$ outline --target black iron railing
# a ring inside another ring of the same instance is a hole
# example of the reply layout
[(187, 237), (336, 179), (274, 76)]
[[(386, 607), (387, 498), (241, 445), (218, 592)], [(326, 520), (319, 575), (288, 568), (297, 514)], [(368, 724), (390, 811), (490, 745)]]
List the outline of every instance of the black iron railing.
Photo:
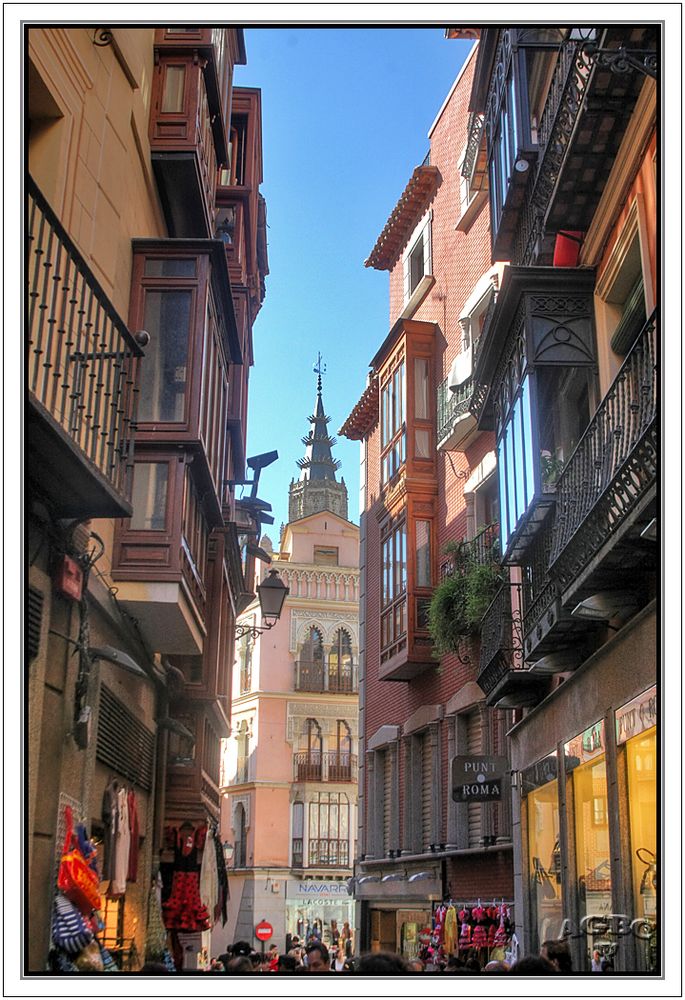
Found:
[(469, 182), (472, 178), (483, 134), (484, 122), (484, 115), (480, 113), (471, 112), (468, 119), (467, 130), (467, 146), (461, 171), (462, 176)]
[(578, 445), (566, 464), (556, 485), (556, 514), (550, 561), (552, 574), (564, 589), (577, 576), (620, 527), (656, 481), (658, 464), (656, 355), (657, 351), (657, 314), (655, 310), (644, 326)]
[(357, 681), (355, 668), (331, 672), (326, 670), (323, 664), (306, 661), (298, 661), (295, 665), (294, 689), (297, 691), (314, 692), (353, 693), (357, 692)]
[(294, 766), (294, 780), (298, 781), (349, 782), (357, 780), (357, 756), (346, 752), (328, 751), (324, 752), (316, 751), (302, 751), (294, 754), (293, 760)]
[(455, 392), (448, 387), (448, 378), (438, 385), (437, 396), (437, 440), (442, 441), (450, 433), (457, 419), (469, 413), (469, 408), (473, 391), (473, 381), (470, 376)]
[(549, 518), (534, 537), (526, 552), (525, 580), (523, 588), (523, 632), (524, 638), (529, 636), (558, 597), (558, 589), (554, 580), (550, 577), (548, 569), (553, 529), (553, 521)]
[(349, 865), (349, 844), (347, 840), (340, 839), (320, 838), (309, 840), (308, 860), (309, 866), (336, 866), (343, 867)]
[(29, 179), (27, 186), (27, 207), (28, 351), (27, 355), (28, 385), (32, 398), (69, 436), (86, 457), (124, 498), (129, 496), (135, 412), (137, 360), (143, 353), (58, 219), (33, 181)]
[(523, 669), (523, 651), (521, 629), (521, 585), (507, 580), (498, 591), (482, 619), (481, 630), (480, 666), (477, 681), (486, 696), (492, 692), (509, 671)]

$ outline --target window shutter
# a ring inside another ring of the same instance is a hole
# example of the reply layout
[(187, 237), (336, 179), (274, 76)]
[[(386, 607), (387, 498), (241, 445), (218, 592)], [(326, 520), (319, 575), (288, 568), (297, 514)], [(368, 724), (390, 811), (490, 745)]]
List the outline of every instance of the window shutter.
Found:
[[(480, 846), (482, 835), (482, 804), (470, 802), (467, 806), (468, 816), (468, 842), (470, 848)], [(480, 719), (480, 713), (476, 712), (468, 716), (466, 737), (468, 754), (481, 754), (483, 746), (482, 731)]]
[(411, 293), (411, 257), (409, 253), (405, 258), (403, 263), (404, 277), (404, 300), (405, 304), (409, 300)]
[(44, 596), (41, 591), (33, 587), (29, 587), (28, 592), (28, 600), (26, 610), (26, 629), (29, 661), (33, 659), (37, 656), (40, 645), (41, 628), (43, 611)]
[(430, 734), (427, 730), (422, 736), (421, 776), (422, 786), (421, 790), (422, 812), (422, 820), (421, 824), (422, 834), (422, 848), (430, 845), (432, 837), (432, 811), (433, 789), (432, 748)]
[(391, 825), (392, 803), (392, 759), (390, 751), (386, 750), (383, 755), (383, 854), (387, 855), (391, 847)]

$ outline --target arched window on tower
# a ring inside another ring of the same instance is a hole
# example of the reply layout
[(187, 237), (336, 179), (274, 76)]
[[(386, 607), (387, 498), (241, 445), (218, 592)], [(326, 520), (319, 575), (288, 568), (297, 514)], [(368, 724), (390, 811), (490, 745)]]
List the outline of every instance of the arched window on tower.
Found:
[(308, 717), (300, 737), (300, 748), (295, 758), (296, 781), (322, 781), (323, 740), (320, 726), (316, 719)]
[(301, 649), (297, 666), (296, 677), (296, 690), (318, 692), (324, 691), (324, 662), (323, 639), (321, 632), (316, 626), (311, 626)]
[(341, 627), (336, 633), (329, 657), (328, 672), (328, 690), (335, 692), (354, 692), (354, 678), (352, 646), (352, 642), (349, 632)]
[(352, 777), (352, 739), (350, 727), (346, 721), (338, 719), (336, 725), (336, 743), (335, 752), (329, 764), (329, 781), (350, 781)]

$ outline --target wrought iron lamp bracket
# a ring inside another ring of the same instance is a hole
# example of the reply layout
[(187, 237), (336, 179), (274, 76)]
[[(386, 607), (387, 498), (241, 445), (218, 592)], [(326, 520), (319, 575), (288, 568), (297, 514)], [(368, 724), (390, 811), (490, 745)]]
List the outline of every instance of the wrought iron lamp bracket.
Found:
[(273, 628), (276, 622), (264, 625), (260, 627), (255, 625), (237, 625), (235, 628), (235, 638), (239, 639), (249, 635), (255, 640), (264, 632)]

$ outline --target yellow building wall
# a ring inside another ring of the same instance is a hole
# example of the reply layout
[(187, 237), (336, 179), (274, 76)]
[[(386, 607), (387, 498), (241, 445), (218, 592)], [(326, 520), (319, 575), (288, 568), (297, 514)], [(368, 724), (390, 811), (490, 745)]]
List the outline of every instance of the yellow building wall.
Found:
[(113, 29), (114, 43), (101, 47), (93, 43), (94, 28), (35, 28), (28, 31), (29, 133), (28, 143), (29, 171), (72, 238), (123, 319), (127, 322), (131, 275), (131, 238), (167, 235), (152, 174), (148, 130), (153, 63), (153, 27), (145, 28)]

